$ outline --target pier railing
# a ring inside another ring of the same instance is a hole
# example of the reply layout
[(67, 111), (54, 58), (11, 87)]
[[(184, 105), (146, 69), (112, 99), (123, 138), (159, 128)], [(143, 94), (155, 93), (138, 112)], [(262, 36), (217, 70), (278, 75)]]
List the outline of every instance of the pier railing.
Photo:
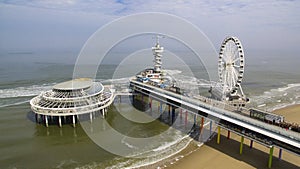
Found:
[[(281, 139), (285, 142), (289, 142), (299, 148), (300, 148), (300, 134), (296, 132), (282, 128), (278, 126), (271, 125), (264, 122), (253, 119), (245, 114), (240, 114), (224, 109), (220, 108), (225, 104), (221, 105), (220, 106), (221, 102), (217, 101), (207, 98), (207, 101), (205, 102), (198, 100), (193, 99), (188, 97), (164, 90), (154, 86), (149, 85), (139, 82), (135, 80), (131, 80), (131, 82), (137, 85), (144, 90), (148, 91), (150, 93), (154, 93), (166, 98), (177, 102), (183, 105), (192, 107), (197, 110), (197, 109), (219, 118), (222, 119), (228, 120), (235, 123), (247, 128), (251, 128), (254, 130), (259, 131), (268, 136), (272, 138)], [(225, 105), (226, 106), (230, 108), (229, 106)]]

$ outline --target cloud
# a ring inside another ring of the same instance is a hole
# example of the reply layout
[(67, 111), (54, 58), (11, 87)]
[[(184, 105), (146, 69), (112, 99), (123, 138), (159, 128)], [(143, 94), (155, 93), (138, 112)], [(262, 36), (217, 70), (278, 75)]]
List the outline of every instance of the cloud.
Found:
[(270, 0), (255, 1), (251, 0), (238, 1), (232, 0), (214, 1), (206, 0), (202, 1), (196, 0), (166, 0), (162, 1), (158, 0), (147, 1), (141, 0), (118, 0), (114, 1), (102, 0), (28, 0), (6, 0), (1, 3), (7, 4), (40, 8), (53, 9), (58, 10), (79, 12), (96, 13), (119, 16), (142, 12), (165, 12), (181, 16), (186, 18), (190, 18), (202, 16), (214, 17), (223, 16), (229, 16), (233, 17), (236, 15), (258, 17), (254, 19), (258, 20), (266, 15), (272, 14), (275, 19), (279, 16), (284, 16), (282, 22), (286, 22), (286, 19), (290, 20), (295, 19), (299, 19), (300, 14), (297, 12), (300, 6), (300, 1), (276, 0), (278, 1)]
[[(281, 48), (287, 50), (291, 48), (299, 49), (296, 44), (300, 44), (300, 14), (298, 11), (300, 7), (300, 1), (276, 0), (264, 0), (260, 1), (246, 0), (242, 1), (230, 0), (202, 0), (163, 0), (165, 1), (155, 0), (148, 1), (140, 0), (118, 0), (114, 1), (104, 0), (18, 0), (0, 1), (2, 9), (7, 8), (6, 13), (10, 9), (15, 9), (18, 7), (21, 9), (26, 8), (36, 14), (32, 14), (37, 20), (45, 18), (54, 24), (63, 22), (66, 26), (73, 25), (78, 34), (82, 33), (78, 29), (83, 29), (90, 28), (91, 32), (97, 26), (99, 27), (105, 23), (122, 16), (143, 12), (164, 12), (176, 15), (182, 17), (195, 24), (206, 33), (216, 46), (220, 43), (225, 36), (231, 35), (235, 35), (241, 38), (249, 48), (262, 48), (277, 49)], [(3, 17), (12, 17), (2, 11)], [(82, 22), (85, 26), (79, 26)], [(284, 39), (284, 43), (282, 43), (281, 39)], [(97, 24), (94, 22), (100, 22)]]

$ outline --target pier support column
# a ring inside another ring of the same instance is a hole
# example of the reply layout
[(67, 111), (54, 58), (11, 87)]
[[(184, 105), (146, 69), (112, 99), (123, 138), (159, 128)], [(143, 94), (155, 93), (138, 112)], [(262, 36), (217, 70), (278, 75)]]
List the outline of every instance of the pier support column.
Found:
[(72, 116), (73, 127), (75, 128), (75, 115)]
[(160, 102), (158, 105), (158, 112), (160, 112)]
[(42, 122), (42, 118), (41, 120), (42, 116), (38, 114), (37, 115), (37, 121), (38, 123)]
[(48, 126), (48, 118), (45, 114), (44, 118), (45, 116), (45, 122), (47, 128)]
[(194, 126), (196, 123), (197, 119), (197, 115), (195, 113), (194, 115)]
[(37, 124), (38, 122), (38, 114), (35, 113), (35, 120)]
[(242, 154), (243, 146), (244, 140), (244, 136), (241, 136), (240, 150), (240, 154)]
[(142, 100), (141, 100), (143, 104), (144, 100), (144, 97), (143, 93), (141, 97)]
[(105, 118), (105, 109), (101, 109), (101, 113), (103, 118)]
[(274, 148), (274, 146), (271, 146), (270, 149), (269, 157), (268, 164), (268, 168), (271, 168), (272, 164), (272, 160)]
[(250, 140), (250, 148), (254, 147), (253, 146), (253, 140)]
[(153, 98), (149, 97), (150, 101), (149, 102), (149, 106), (151, 109), (152, 111), (152, 99)]
[(188, 111), (186, 109), (185, 114), (185, 127), (187, 125), (188, 117)]
[(158, 108), (159, 106), (159, 117), (161, 121), (163, 118), (163, 109), (162, 105), (163, 107), (162, 103), (163, 104), (160, 100), (159, 104)]
[(217, 144), (220, 144), (220, 126), (217, 127), (218, 129), (217, 142)]
[(59, 116), (59, 127), (62, 127), (61, 116)]
[(212, 135), (212, 119), (210, 122), (210, 129), (209, 127), (210, 133), (210, 138)]
[(174, 106), (170, 106), (172, 107), (172, 125), (174, 123), (175, 119), (175, 107)]
[(180, 108), (180, 119), (182, 119), (182, 112), (183, 112), (182, 108)]
[(172, 105), (168, 105), (168, 114), (170, 118), (171, 106)]
[(280, 147), (279, 152), (279, 154), (278, 157), (280, 161), (282, 158), (282, 149)]
[(92, 124), (92, 120), (93, 116), (92, 118), (92, 113), (90, 113), (90, 121)]
[(227, 137), (227, 139), (230, 139), (230, 130), (228, 130)]
[(202, 132), (202, 131), (204, 124), (204, 117), (201, 117), (200, 131), (200, 135)]

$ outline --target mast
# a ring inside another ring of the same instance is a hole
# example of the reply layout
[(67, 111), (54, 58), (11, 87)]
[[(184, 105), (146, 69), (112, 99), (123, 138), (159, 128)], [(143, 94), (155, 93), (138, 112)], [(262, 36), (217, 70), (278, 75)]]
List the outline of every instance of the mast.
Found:
[(161, 62), (162, 53), (164, 49), (164, 48), (160, 46), (159, 42), (159, 38), (163, 38), (163, 36), (157, 35), (156, 38), (156, 43), (154, 47), (152, 47), (152, 49), (154, 57), (154, 72), (157, 73), (161, 73), (161, 69), (162, 61)]

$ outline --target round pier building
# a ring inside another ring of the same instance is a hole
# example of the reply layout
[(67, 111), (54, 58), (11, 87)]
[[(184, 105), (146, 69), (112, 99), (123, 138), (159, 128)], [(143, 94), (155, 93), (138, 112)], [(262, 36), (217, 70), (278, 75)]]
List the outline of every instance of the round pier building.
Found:
[(30, 101), (32, 111), (35, 113), (36, 122), (40, 123), (44, 123), (48, 127), (49, 124), (58, 124), (61, 128), (62, 124), (73, 124), (74, 128), (79, 116), (86, 120), (86, 117), (91, 120), (97, 116), (105, 116), (107, 112), (107, 108), (113, 101), (113, 94), (110, 89), (103, 86), (100, 82), (96, 82), (91, 79), (85, 78), (80, 78), (60, 83), (53, 86), (52, 90), (46, 91), (35, 97)]

